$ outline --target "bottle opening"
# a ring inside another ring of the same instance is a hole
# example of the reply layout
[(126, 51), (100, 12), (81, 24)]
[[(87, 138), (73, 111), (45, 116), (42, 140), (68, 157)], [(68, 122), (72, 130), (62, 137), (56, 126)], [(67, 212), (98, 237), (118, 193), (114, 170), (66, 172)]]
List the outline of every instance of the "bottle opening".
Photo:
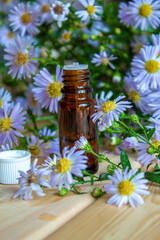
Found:
[(77, 62), (72, 62), (74, 63), (70, 65), (66, 65), (62, 68), (65, 70), (81, 70), (88, 69), (88, 65), (86, 64), (80, 64)]

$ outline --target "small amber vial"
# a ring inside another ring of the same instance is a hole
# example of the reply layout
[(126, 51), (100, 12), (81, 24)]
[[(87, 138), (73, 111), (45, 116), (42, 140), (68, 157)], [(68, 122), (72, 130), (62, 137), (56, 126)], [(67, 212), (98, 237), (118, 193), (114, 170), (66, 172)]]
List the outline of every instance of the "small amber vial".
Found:
[[(74, 147), (75, 141), (79, 140), (81, 136), (85, 136), (88, 141), (91, 145), (93, 150), (98, 154), (98, 132), (97, 123), (93, 123), (91, 117), (95, 110), (95, 101), (92, 97), (91, 92), (91, 88), (89, 83), (90, 75), (88, 68), (88, 65), (85, 65), (77, 63), (73, 63), (73, 65), (65, 65), (63, 69), (63, 88), (61, 89), (62, 95), (62, 99), (59, 101), (58, 106), (59, 129), (60, 151), (62, 154), (62, 150), (65, 146)], [(90, 173), (95, 173), (98, 169), (98, 159), (93, 154), (89, 153), (85, 153), (88, 157), (87, 168), (86, 170)]]

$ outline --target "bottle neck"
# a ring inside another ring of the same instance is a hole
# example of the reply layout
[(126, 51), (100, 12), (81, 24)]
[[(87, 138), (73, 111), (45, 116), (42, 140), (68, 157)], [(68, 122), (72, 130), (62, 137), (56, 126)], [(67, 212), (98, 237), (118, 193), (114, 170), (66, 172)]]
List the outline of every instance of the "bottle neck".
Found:
[(90, 79), (90, 74), (87, 68), (82, 70), (64, 70), (63, 73), (63, 88), (61, 89), (62, 95), (63, 100), (64, 98), (72, 100), (72, 99), (75, 100), (75, 99), (80, 100), (87, 99), (85, 98), (91, 97), (91, 89), (89, 81)]

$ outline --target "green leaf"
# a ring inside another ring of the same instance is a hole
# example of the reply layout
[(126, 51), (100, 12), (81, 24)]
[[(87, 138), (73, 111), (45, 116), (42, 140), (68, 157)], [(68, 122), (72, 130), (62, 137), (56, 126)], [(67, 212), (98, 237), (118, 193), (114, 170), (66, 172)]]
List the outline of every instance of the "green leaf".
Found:
[(122, 166), (125, 171), (126, 167), (129, 167), (129, 169), (133, 169), (131, 167), (131, 165), (129, 161), (128, 156), (126, 152), (122, 150), (121, 153), (120, 158)]
[(146, 168), (148, 171), (149, 168), (153, 163), (149, 163)]
[(150, 172), (146, 172), (145, 174), (145, 178), (149, 180), (150, 181), (157, 183), (159, 183), (160, 185), (160, 175), (156, 175), (156, 174)]
[(156, 163), (154, 167), (154, 170), (159, 170), (160, 169), (158, 163)]
[(108, 176), (112, 174), (105, 173), (103, 173), (99, 175), (99, 180), (101, 181), (105, 180), (109, 180)]
[(151, 129), (150, 129), (147, 135), (148, 135), (148, 140), (150, 140), (153, 135), (155, 131), (155, 128)]

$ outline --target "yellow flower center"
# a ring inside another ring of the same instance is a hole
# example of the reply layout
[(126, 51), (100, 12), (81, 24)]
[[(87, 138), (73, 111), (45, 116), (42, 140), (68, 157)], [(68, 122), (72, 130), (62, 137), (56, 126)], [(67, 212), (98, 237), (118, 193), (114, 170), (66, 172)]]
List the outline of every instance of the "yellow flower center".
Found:
[(125, 195), (129, 196), (134, 190), (134, 185), (128, 180), (122, 180), (121, 182), (117, 187), (120, 195), (124, 196)]
[(30, 13), (27, 12), (21, 15), (21, 22), (25, 25), (26, 25), (30, 23), (32, 19), (32, 17)]
[(2, 107), (3, 103), (1, 99), (0, 100), (0, 109)]
[(140, 100), (140, 96), (136, 91), (132, 90), (129, 92), (129, 95), (133, 102), (138, 102)]
[(67, 32), (63, 34), (63, 38), (65, 42), (69, 42), (71, 37), (71, 34), (68, 32)]
[(90, 4), (87, 8), (87, 10), (90, 16), (91, 15), (95, 13), (95, 7), (91, 5)]
[(12, 125), (12, 120), (11, 119), (7, 117), (4, 117), (0, 119), (0, 132), (3, 133), (9, 132), (10, 129)]
[(60, 158), (60, 159), (55, 170), (57, 172), (64, 174), (70, 169), (71, 165), (71, 161), (68, 159), (64, 158)]
[(8, 34), (7, 34), (9, 39), (12, 39), (14, 36), (13, 32), (9, 31)]
[(152, 11), (152, 6), (151, 8), (150, 4), (142, 4), (139, 9), (139, 13), (141, 17), (149, 17), (151, 15)]
[(10, 3), (12, 1), (10, 0), (2, 0), (3, 3), (6, 4)]
[(102, 111), (105, 113), (107, 113), (115, 109), (116, 107), (115, 101), (108, 101), (102, 104)]
[(31, 174), (28, 176), (27, 183), (28, 187), (30, 184), (30, 183), (34, 183), (32, 182), (37, 183), (38, 183), (38, 181), (37, 177)]
[(146, 70), (150, 73), (156, 73), (159, 69), (159, 62), (155, 60), (148, 60), (145, 64), (145, 66)]
[(15, 56), (15, 61), (16, 65), (20, 66), (25, 65), (28, 63), (28, 55), (22, 52), (18, 52)]
[(53, 9), (56, 14), (61, 15), (63, 12), (63, 7), (62, 6), (57, 4)]
[(157, 57), (160, 57), (160, 50), (159, 53)]
[(156, 140), (158, 139), (152, 138), (151, 140), (151, 144), (158, 149), (158, 148), (160, 145), (160, 141)]
[(106, 58), (103, 58), (102, 61), (101, 61), (104, 66), (107, 66), (109, 62), (110, 61)]
[(135, 52), (138, 53), (139, 53), (141, 49), (143, 46), (143, 45), (144, 44), (140, 43), (136, 45), (135, 48)]
[(46, 13), (50, 11), (49, 10), (50, 5), (48, 4), (44, 4), (43, 6), (42, 4), (41, 11), (42, 13)]
[(29, 149), (30, 153), (34, 155), (39, 155), (40, 154), (40, 150), (38, 146), (31, 146)]
[(52, 98), (56, 98), (60, 96), (61, 95), (61, 91), (60, 93), (62, 86), (62, 84), (58, 82), (53, 82), (49, 83), (49, 84), (46, 89), (46, 91), (49, 97)]

